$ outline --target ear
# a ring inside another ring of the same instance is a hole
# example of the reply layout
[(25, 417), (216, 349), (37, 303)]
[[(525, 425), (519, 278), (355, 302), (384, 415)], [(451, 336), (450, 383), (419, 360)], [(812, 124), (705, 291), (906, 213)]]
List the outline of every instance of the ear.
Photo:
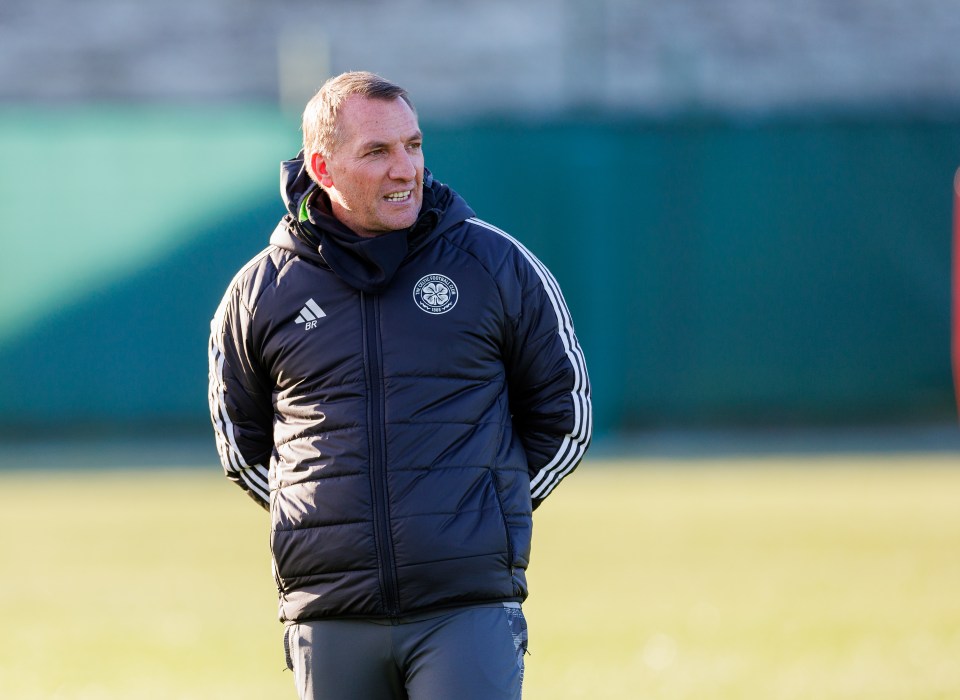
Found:
[(313, 153), (310, 158), (310, 167), (316, 179), (322, 186), (327, 187), (333, 186), (333, 181), (327, 169), (327, 164), (325, 158), (319, 153)]

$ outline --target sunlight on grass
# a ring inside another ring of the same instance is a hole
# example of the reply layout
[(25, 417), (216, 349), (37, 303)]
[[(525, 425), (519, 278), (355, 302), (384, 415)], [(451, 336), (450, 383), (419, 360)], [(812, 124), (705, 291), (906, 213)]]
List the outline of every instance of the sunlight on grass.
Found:
[[(822, 700), (917, 700), (960, 697), (960, 470), (951, 456), (607, 462), (587, 461), (537, 513), (527, 612), (531, 634), (524, 696), (529, 700), (599, 699)], [(292, 676), (285, 671), (267, 548), (268, 516), (210, 467), (203, 470), (0, 473), (0, 552), (5, 567), (0, 599), (0, 698), (38, 698), (293, 698)]]
[(212, 469), (205, 471), (74, 472), (6, 475), (0, 477), (0, 551), (14, 577), (6, 576), (0, 603), (5, 632), (0, 638), (0, 698), (282, 698), (293, 683), (284, 668), (267, 547), (268, 516)]
[(678, 467), (676, 463), (649, 463), (640, 469), (586, 467), (538, 513), (531, 577), (533, 594), (527, 608), (533, 629), (526, 698), (686, 698), (761, 699), (895, 698), (906, 699), (960, 697), (960, 563), (960, 473), (947, 458), (870, 458), (858, 460), (801, 459), (713, 462)]

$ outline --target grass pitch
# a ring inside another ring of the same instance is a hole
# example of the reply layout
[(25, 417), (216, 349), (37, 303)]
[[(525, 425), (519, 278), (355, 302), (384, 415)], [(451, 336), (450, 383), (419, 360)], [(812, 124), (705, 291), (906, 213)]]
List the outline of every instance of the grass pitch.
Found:
[[(602, 699), (713, 700), (928, 700), (960, 697), (960, 462), (956, 456), (900, 456), (761, 458), (726, 460), (606, 462), (588, 459), (536, 514), (530, 598), (525, 607), (531, 635), (524, 697), (528, 700)], [(294, 697), (292, 674), (285, 671), (267, 548), (268, 516), (210, 466), (204, 469), (0, 472), (0, 697), (18, 699), (257, 699)]]

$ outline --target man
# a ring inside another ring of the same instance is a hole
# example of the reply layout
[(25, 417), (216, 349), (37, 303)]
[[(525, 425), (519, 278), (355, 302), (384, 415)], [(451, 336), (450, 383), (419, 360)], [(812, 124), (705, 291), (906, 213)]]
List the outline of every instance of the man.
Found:
[(478, 219), (463, 199), (425, 170), (419, 121), (406, 91), (375, 75), (356, 71), (330, 79), (305, 108), (303, 123), (304, 150), (281, 167), (281, 188), (288, 211), (261, 252), (234, 278), (212, 322), (209, 402), (224, 472), (271, 513), (271, 547), (287, 656), (301, 698), (372, 700), (393, 698), (479, 700), (520, 697), (527, 628), (519, 605), (525, 598), (533, 511), (578, 464), (591, 439), (591, 419), (588, 376), (568, 311), (554, 277), (529, 251), (503, 231)]

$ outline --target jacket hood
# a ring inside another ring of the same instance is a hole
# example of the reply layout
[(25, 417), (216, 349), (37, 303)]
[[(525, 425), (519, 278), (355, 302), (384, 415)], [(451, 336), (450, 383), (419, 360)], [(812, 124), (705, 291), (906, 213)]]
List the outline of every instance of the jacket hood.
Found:
[(444, 232), (475, 215), (472, 209), (454, 190), (435, 180), (430, 172), (425, 169), (421, 210), (417, 220), (411, 228), (392, 231), (371, 238), (359, 237), (333, 216), (326, 195), (306, 172), (302, 150), (296, 158), (281, 163), (281, 193), (288, 215), (271, 236), (270, 243), (330, 268), (350, 286), (368, 293), (379, 293), (387, 288), (396, 271), (405, 259)]

